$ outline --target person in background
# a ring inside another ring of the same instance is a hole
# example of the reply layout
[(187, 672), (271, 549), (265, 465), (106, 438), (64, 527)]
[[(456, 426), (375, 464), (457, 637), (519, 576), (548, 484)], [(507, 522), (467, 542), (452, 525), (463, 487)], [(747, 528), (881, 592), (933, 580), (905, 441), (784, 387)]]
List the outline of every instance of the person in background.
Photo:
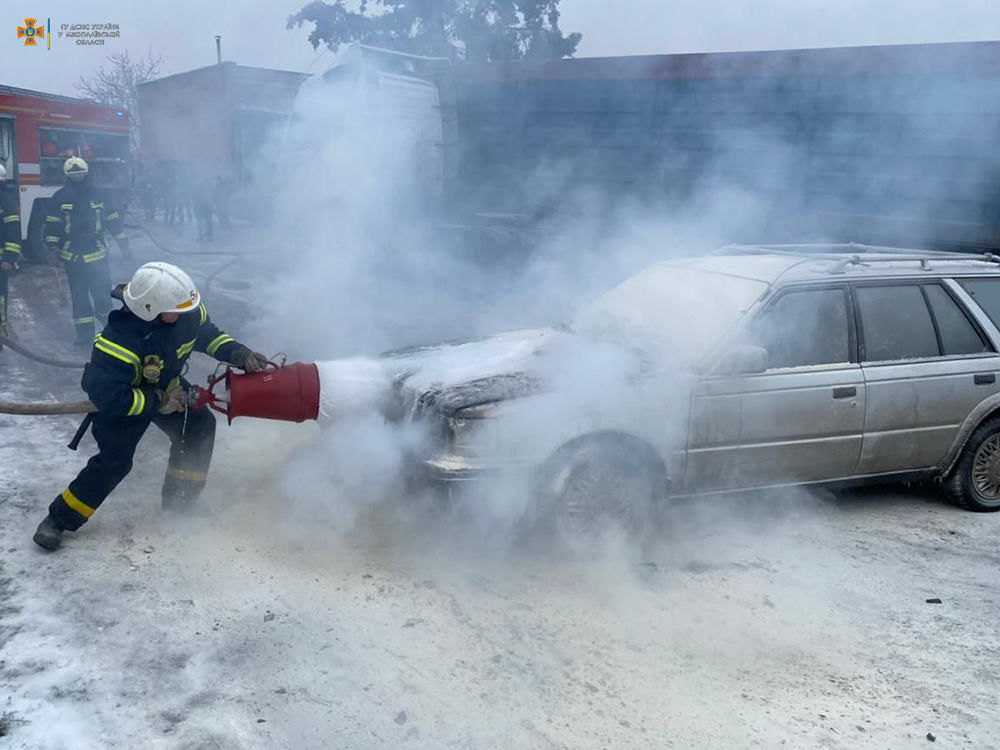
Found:
[(70, 157), (64, 164), (65, 186), (56, 191), (49, 204), (50, 208), (43, 231), (44, 241), (54, 259), (63, 262), (71, 297), (73, 320), (76, 331), (75, 344), (89, 346), (95, 337), (95, 315), (103, 321), (111, 310), (111, 304), (108, 295), (111, 287), (109, 261), (105, 234), (108, 230), (114, 235), (122, 255), (127, 261), (132, 255), (117, 208), (113, 207), (104, 193), (93, 185), (87, 162), (79, 157)]
[(208, 180), (201, 174), (194, 180), (192, 192), (195, 216), (198, 226), (198, 240), (213, 242), (213, 216), (212, 193)]
[[(21, 228), (17, 195), (7, 189), (7, 174), (5, 166), (0, 163), (0, 335), (7, 337), (8, 273), (16, 269), (21, 258)], [(0, 343), (0, 351), (4, 347)]]
[(214, 199), (216, 211), (218, 216), (220, 229), (226, 230), (230, 229), (229, 207), (230, 193), (228, 181), (224, 179), (221, 175), (217, 175), (214, 188)]
[(148, 222), (156, 222), (157, 188), (155, 174), (147, 168), (142, 171), (140, 178), (140, 194), (145, 213), (145, 220)]
[(188, 205), (186, 193), (187, 180), (183, 179), (175, 162), (166, 167), (164, 183), (164, 199), (168, 225), (183, 224), (188, 220)]

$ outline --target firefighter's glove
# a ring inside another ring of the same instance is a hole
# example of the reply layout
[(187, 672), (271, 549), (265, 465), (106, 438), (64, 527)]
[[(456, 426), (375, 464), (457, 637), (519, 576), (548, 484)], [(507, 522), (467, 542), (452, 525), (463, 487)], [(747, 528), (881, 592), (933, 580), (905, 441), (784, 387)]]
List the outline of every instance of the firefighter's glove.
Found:
[(184, 411), (187, 405), (187, 395), (180, 386), (174, 386), (165, 391), (157, 390), (160, 401), (159, 413), (164, 415)]
[(131, 249), (129, 241), (127, 237), (123, 237), (118, 240), (119, 248), (123, 258), (128, 261), (133, 260), (133, 253)]
[(243, 370), (248, 373), (253, 373), (261, 371), (265, 369), (268, 363), (268, 359), (265, 355), (253, 351), (246, 346), (234, 352), (231, 358), (231, 364)]

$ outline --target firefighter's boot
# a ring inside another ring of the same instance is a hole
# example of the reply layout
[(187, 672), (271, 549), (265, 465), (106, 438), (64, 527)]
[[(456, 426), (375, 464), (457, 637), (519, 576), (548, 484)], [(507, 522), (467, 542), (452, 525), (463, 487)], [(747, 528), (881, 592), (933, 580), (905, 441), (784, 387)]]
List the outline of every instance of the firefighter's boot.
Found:
[(45, 519), (40, 523), (34, 535), (33, 541), (41, 547), (50, 551), (55, 551), (60, 547), (62, 538), (64, 532), (51, 515), (47, 515)]

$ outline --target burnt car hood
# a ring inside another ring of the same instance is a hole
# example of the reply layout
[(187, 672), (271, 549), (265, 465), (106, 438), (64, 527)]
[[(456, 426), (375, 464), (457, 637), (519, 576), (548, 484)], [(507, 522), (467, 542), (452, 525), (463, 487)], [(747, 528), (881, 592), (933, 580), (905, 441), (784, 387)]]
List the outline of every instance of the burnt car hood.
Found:
[(533, 394), (546, 388), (539, 361), (560, 346), (576, 338), (574, 334), (553, 328), (544, 328), (510, 332), (471, 342), (453, 342), (431, 346), (414, 347), (382, 354), (382, 362), (391, 376), (400, 401), (399, 406), (407, 416), (431, 408), (450, 416), (462, 409)]

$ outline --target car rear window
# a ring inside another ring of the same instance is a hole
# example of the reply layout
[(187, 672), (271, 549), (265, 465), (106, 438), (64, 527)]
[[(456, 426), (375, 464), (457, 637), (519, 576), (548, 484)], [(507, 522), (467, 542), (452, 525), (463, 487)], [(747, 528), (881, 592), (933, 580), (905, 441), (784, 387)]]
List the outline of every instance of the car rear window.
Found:
[(958, 283), (972, 296), (975, 301), (993, 323), (1000, 329), (1000, 279), (988, 278), (976, 279), (957, 279)]
[(929, 284), (924, 286), (934, 317), (937, 323), (945, 356), (954, 356), (978, 354), (992, 351), (965, 313), (951, 296), (941, 285)]
[(864, 342), (864, 360), (872, 362), (914, 359), (940, 356), (938, 342), (930, 312), (919, 285), (889, 285), (885, 286), (858, 286), (855, 291), (860, 312)]

